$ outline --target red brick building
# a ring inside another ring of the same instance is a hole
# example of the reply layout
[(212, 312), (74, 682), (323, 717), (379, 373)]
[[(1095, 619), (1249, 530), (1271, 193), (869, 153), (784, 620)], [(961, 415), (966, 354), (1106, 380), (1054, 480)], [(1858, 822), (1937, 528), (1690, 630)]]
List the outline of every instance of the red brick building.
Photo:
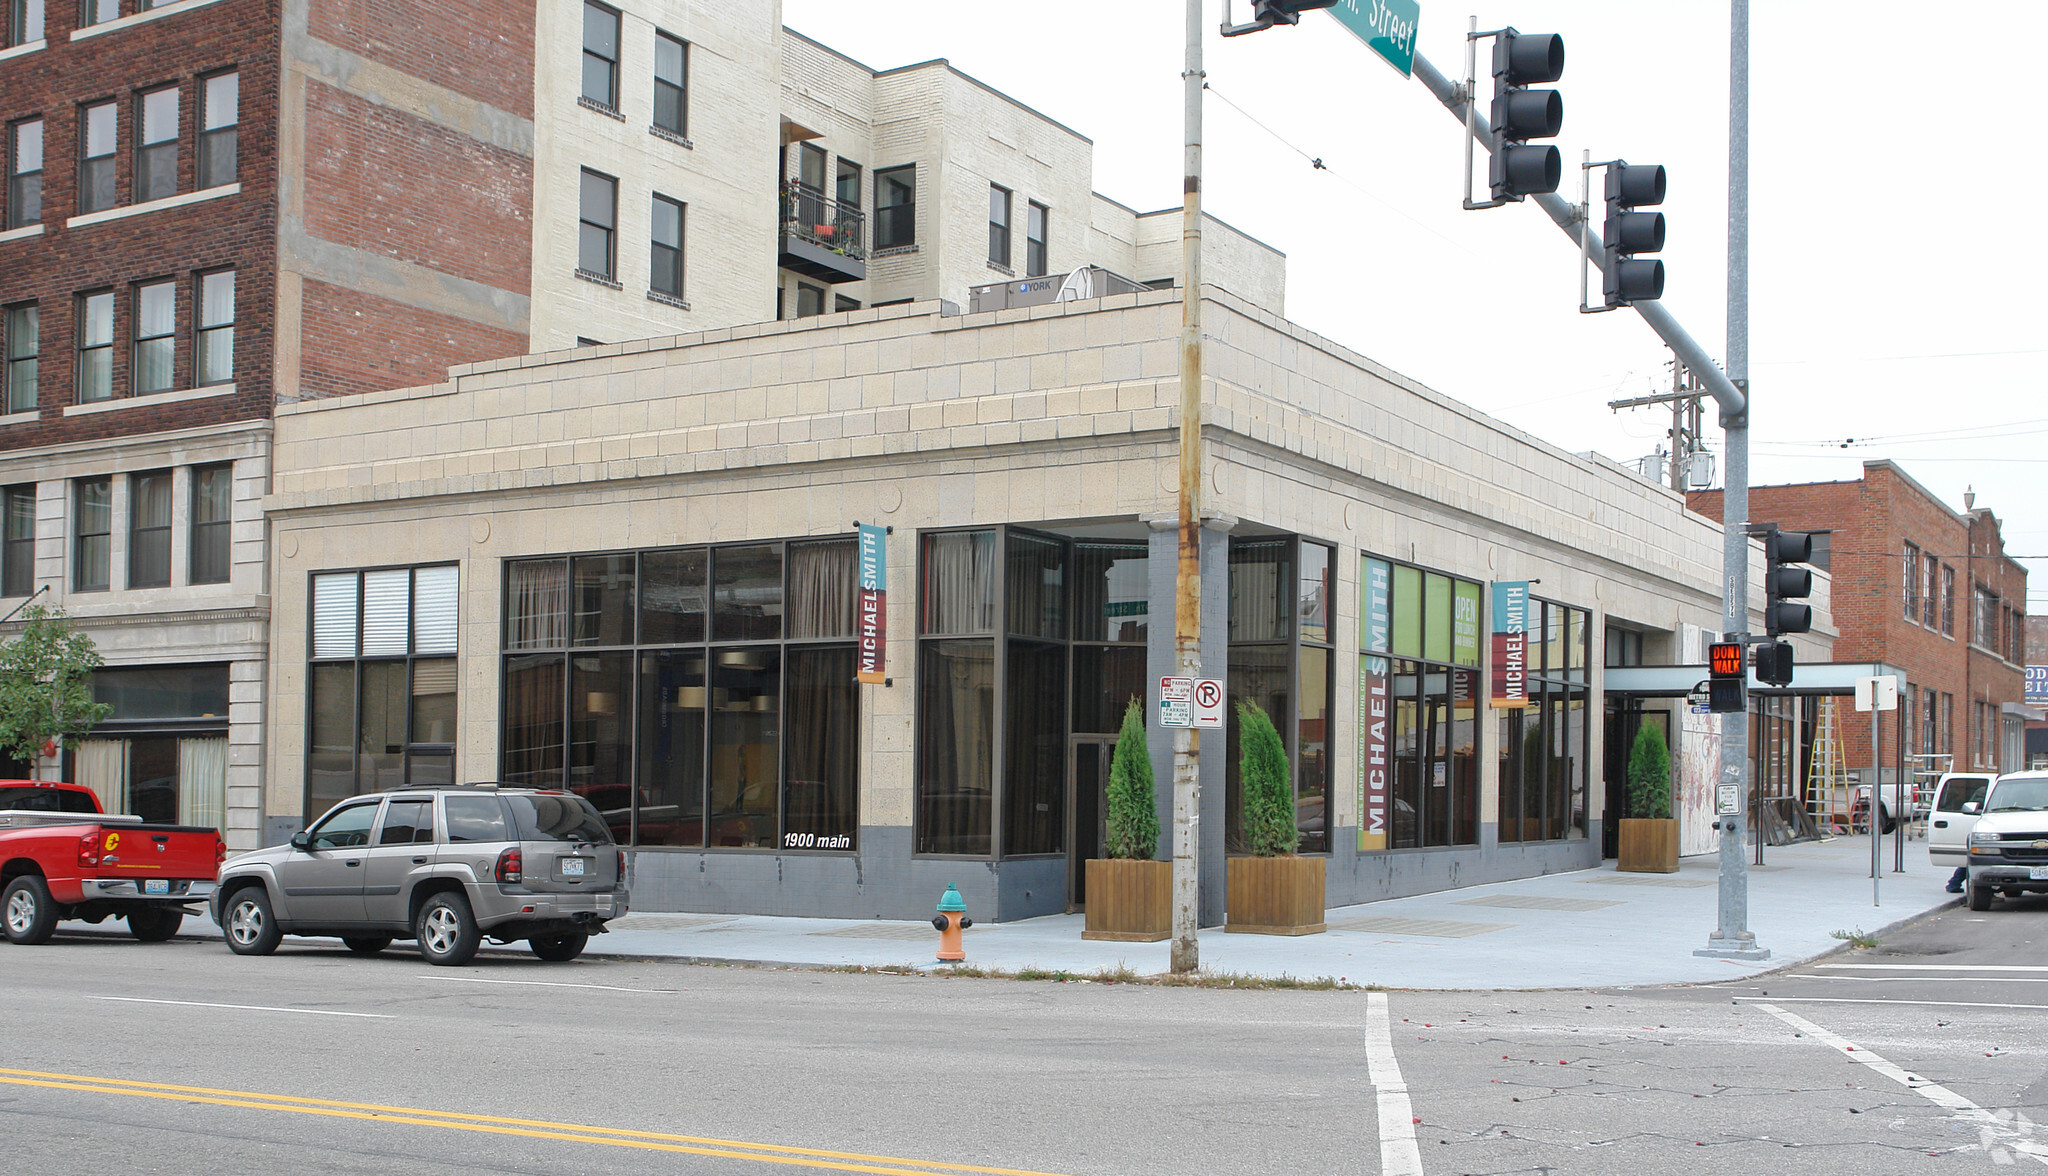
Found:
[(12, 0), (0, 6), (0, 538), (0, 614), (34, 596), (63, 607), (96, 642), (108, 664), (97, 683), (114, 716), (44, 769), (94, 786), (110, 809), (224, 827), (236, 848), (257, 844), (269, 592), (262, 501), (270, 486), (271, 419), (277, 403), (438, 382), (452, 365), (526, 352), (531, 302), (535, 16), (534, 5), (242, 0)]
[[(2012, 770), (2019, 767), (2019, 710), (2024, 696), (2026, 568), (2005, 554), (2000, 521), (1967, 495), (1962, 512), (1953, 511), (1891, 461), (1868, 461), (1861, 480), (1751, 487), (1751, 520), (1814, 534), (1815, 563), (1832, 576), (1832, 610), (1840, 635), (1834, 646), (1835, 663), (1879, 662), (1904, 668), (1899, 714), (1883, 723), (1880, 762), (1888, 773), (1900, 759), (1899, 733), (1904, 727), (1905, 755), (1952, 757), (1907, 763), (1907, 769), (1945, 766)], [(1869, 767), (1868, 717), (1848, 710), (1845, 699), (1836, 721), (1855, 728), (1838, 731), (1850, 769)], [(1711, 518), (1721, 518), (1721, 491), (1689, 492), (1689, 508)]]

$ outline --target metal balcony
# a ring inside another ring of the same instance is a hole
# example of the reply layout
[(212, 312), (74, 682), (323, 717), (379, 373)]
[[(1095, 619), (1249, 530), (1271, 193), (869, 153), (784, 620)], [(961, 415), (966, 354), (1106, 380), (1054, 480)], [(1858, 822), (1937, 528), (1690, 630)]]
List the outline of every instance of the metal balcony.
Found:
[(858, 208), (827, 197), (824, 193), (790, 180), (783, 185), (781, 198), (779, 266), (829, 284), (865, 280), (865, 214)]

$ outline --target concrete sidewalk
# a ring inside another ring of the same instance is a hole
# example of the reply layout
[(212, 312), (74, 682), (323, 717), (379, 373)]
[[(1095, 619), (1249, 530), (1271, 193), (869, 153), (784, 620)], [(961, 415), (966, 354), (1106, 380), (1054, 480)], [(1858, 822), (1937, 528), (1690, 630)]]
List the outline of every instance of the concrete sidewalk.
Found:
[[(1943, 888), (1950, 871), (1929, 864), (1924, 840), (1907, 843), (1904, 873), (1893, 873), (1891, 840), (1883, 844), (1882, 906), (1872, 906), (1869, 839), (1846, 836), (1815, 844), (1766, 848), (1766, 866), (1749, 869), (1749, 925), (1771, 958), (1756, 962), (1694, 956), (1717, 926), (1718, 856), (1684, 858), (1676, 875), (1621, 874), (1610, 866), (1329, 910), (1326, 933), (1295, 938), (1202, 930), (1198, 950), (1204, 973), (1343, 982), (1403, 989), (1532, 989), (1714, 982), (1769, 971), (1816, 957), (1843, 945), (1833, 932), (1872, 932), (1956, 901)], [(937, 934), (928, 922), (859, 921), (757, 916), (632, 913), (592, 940), (587, 954), (757, 965), (936, 969)], [(1084, 976), (1121, 967), (1149, 975), (1169, 969), (1169, 945), (1096, 942), (1082, 939), (1083, 916), (1063, 915), (972, 927), (965, 938), (968, 966), (1005, 971), (1064, 971)], [(220, 935), (209, 919), (187, 919), (185, 934)], [(970, 916), (975, 915), (972, 877), (962, 865)]]

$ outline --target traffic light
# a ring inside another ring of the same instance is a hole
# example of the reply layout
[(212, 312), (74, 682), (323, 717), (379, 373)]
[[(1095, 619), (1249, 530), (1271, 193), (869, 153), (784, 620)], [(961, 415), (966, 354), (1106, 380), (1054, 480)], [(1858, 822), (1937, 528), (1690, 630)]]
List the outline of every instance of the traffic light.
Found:
[(1662, 213), (1634, 211), (1640, 206), (1661, 204), (1665, 198), (1666, 174), (1662, 165), (1632, 166), (1619, 162), (1608, 168), (1605, 179), (1606, 218), (1603, 233), (1605, 251), (1604, 282), (1605, 306), (1613, 308), (1660, 298), (1665, 280), (1662, 260), (1636, 258), (1634, 254), (1661, 252), (1665, 238), (1665, 219)]
[(1765, 535), (1767, 566), (1765, 581), (1766, 594), (1765, 621), (1767, 633), (1773, 637), (1788, 633), (1804, 633), (1811, 629), (1812, 611), (1810, 605), (1795, 602), (1810, 595), (1813, 576), (1808, 568), (1792, 566), (1809, 562), (1812, 557), (1812, 535), (1782, 531), (1773, 526)]
[(1737, 642), (1726, 642), (1709, 644), (1709, 708), (1712, 713), (1740, 713), (1746, 709), (1746, 670), (1742, 643)]
[(1793, 646), (1786, 642), (1764, 642), (1757, 645), (1754, 652), (1756, 675), (1759, 680), (1770, 685), (1787, 686), (1793, 682), (1795, 661)]
[(1556, 90), (1530, 90), (1529, 85), (1559, 80), (1564, 64), (1564, 45), (1558, 34), (1522, 34), (1510, 28), (1501, 30), (1494, 40), (1493, 73), (1496, 87), (1490, 114), (1495, 140), (1489, 175), (1494, 201), (1520, 200), (1526, 195), (1556, 192), (1561, 178), (1561, 157), (1554, 144), (1528, 144), (1527, 139), (1555, 137), (1562, 127), (1562, 99)]
[(1298, 25), (1300, 12), (1335, 6), (1338, 0), (1253, 0), (1253, 10), (1254, 24), (1262, 28), (1277, 24)]

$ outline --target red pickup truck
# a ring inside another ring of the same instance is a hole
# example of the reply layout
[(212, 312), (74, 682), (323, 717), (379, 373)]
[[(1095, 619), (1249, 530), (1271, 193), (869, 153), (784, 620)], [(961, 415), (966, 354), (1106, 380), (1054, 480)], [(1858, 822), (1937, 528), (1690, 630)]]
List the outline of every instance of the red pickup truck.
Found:
[(220, 833), (212, 828), (144, 823), (139, 817), (104, 814), (93, 791), (77, 784), (0, 779), (0, 930), (12, 944), (35, 944), (49, 940), (60, 918), (97, 922), (110, 917), (126, 917), (132, 935), (148, 943), (168, 940), (178, 929), (190, 905), (209, 899), (226, 849)]

